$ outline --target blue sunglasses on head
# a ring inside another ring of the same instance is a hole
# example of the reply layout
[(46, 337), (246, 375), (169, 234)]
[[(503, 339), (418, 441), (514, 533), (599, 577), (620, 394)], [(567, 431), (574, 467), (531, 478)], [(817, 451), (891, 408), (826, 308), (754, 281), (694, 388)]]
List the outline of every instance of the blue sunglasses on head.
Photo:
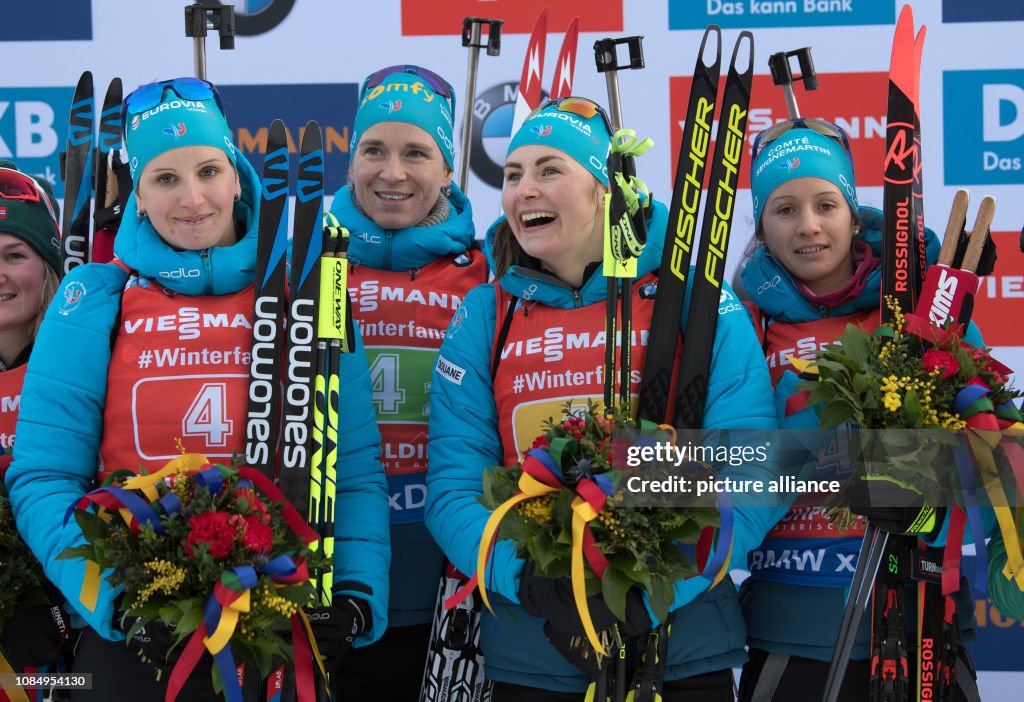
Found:
[(437, 94), (446, 99), (449, 103), (453, 118), (455, 107), (455, 96), (453, 87), (441, 76), (428, 69), (414, 65), (404, 64), (389, 66), (378, 70), (368, 76), (364, 81), (359, 92), (359, 102), (361, 103), (368, 90), (380, 86), (388, 76), (395, 73), (408, 73), (420, 78)]
[(126, 117), (130, 114), (137, 114), (153, 108), (162, 103), (167, 91), (171, 90), (180, 98), (186, 100), (207, 100), (213, 97), (223, 117), (224, 109), (218, 92), (212, 84), (202, 79), (189, 77), (183, 77), (174, 79), (156, 82), (141, 86), (127, 96), (123, 102), (121, 114), (122, 122), (122, 129), (126, 129), (128, 125)]

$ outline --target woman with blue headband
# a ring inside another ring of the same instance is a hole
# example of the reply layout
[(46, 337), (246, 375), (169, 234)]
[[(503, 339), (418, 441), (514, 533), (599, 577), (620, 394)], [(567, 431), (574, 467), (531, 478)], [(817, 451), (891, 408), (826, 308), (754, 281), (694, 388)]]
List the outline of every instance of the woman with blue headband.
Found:
[[(882, 219), (879, 210), (859, 206), (848, 137), (840, 127), (820, 119), (798, 119), (773, 125), (755, 138), (751, 183), (756, 233), (740, 278), (757, 311), (755, 316), (775, 388), (780, 428), (816, 429), (819, 421), (813, 407), (787, 414), (785, 401), (793, 395), (798, 378), (788, 358), (793, 355), (811, 359), (819, 348), (834, 341), (850, 322), (870, 330), (878, 325), (881, 283)], [(749, 557), (750, 577), (742, 584), (741, 597), (747, 622), (750, 660), (744, 667), (739, 692), (740, 701), (815, 699), (821, 698), (863, 535), (864, 520), (860, 517), (843, 533), (823, 515), (820, 505), (794, 505)], [(860, 702), (868, 698), (870, 621), (865, 613), (839, 699)], [(973, 599), (968, 588), (961, 590), (958, 606), (963, 634), (970, 635)], [(933, 263), (939, 250), (934, 234), (928, 230), (928, 261)], [(958, 681), (964, 690), (977, 686), (966, 668)], [(940, 533), (941, 518), (923, 528), (923, 537)], [(810, 561), (776, 555), (795, 551), (816, 557)], [(981, 342), (976, 328), (969, 328), (967, 341)], [(891, 524), (889, 530), (902, 531), (899, 525)]]
[(488, 279), (487, 259), (474, 244), (475, 233), (470, 202), (452, 181), (454, 92), (448, 81), (422, 66), (400, 65), (383, 68), (366, 77), (361, 87), (351, 143), (349, 183), (335, 194), (331, 211), (350, 232), (349, 281), (353, 312), (365, 344), (374, 385), (373, 400), (379, 422), (391, 503), (391, 553), (389, 627), (378, 644), (352, 652), (343, 661), (336, 677), (346, 699), (402, 702), (419, 698), (439, 580), (444, 572), (445, 558), (423, 524), (431, 372), (448, 322), (469, 290)]
[[(567, 401), (582, 403), (603, 396), (604, 341), (567, 348), (564, 339), (603, 339), (607, 285), (601, 270), (610, 129), (602, 109), (588, 99), (571, 97), (542, 104), (513, 136), (505, 159), (501, 217), (487, 230), (486, 247), (497, 281), (472, 290), (454, 317), (442, 344), (432, 383), (426, 523), (453, 564), (465, 573), (474, 573), (482, 535), (491, 511), (480, 503), (486, 468), (516, 463), (543, 429), (537, 417), (559, 417)], [(513, 540), (496, 542), (485, 577), (493, 611), (482, 614), (481, 637), (487, 677), (494, 681), (494, 702), (583, 700), (592, 673), (569, 642), (585, 635), (566, 579), (553, 580), (538, 576), (532, 563), (518, 556)], [(703, 577), (676, 582), (673, 626), (664, 662), (663, 700), (733, 700), (732, 668), (743, 662), (743, 625), (735, 588), (728, 578), (711, 590)], [(742, 310), (722, 310), (716, 331), (704, 426), (710, 428), (774, 429), (775, 423), (769, 379), (756, 339)], [(649, 240), (637, 263), (637, 279), (629, 292), (633, 297), (634, 369), (643, 365), (667, 217), (663, 204), (653, 202), (647, 218)], [(654, 622), (642, 591), (635, 587), (627, 598), (627, 620), (620, 629), (631, 636), (629, 658), (635, 661)], [(771, 521), (753, 511), (736, 510), (734, 552), (738, 559), (762, 538)], [(574, 387), (527, 382), (523, 378), (550, 374), (585, 378)], [(590, 611), (602, 611), (602, 630), (615, 622), (602, 599), (594, 596)], [(638, 391), (639, 373), (634, 371), (632, 394)]]
[[(260, 182), (255, 171), (233, 143), (216, 89), (203, 80), (185, 78), (144, 85), (125, 100), (125, 140), (134, 188), (116, 238), (114, 263), (79, 265), (67, 276), (46, 315), (29, 369), (18, 429), (18, 455), (6, 477), (20, 528), (52, 579), (87, 626), (77, 646), (77, 670), (92, 673), (92, 690), (75, 692), (73, 700), (163, 700), (170, 672), (182, 646), (171, 648), (175, 633), (159, 625), (148, 626), (123, 642), (128, 625), (118, 610), (118, 592), (103, 578), (94, 608), (79, 604), (85, 561), (57, 559), (65, 549), (86, 543), (75, 519), (63, 522), (66, 509), (117, 469), (157, 469), (180, 452), (173, 439), (180, 436), (183, 450), (225, 460), (245, 451)], [(339, 394), (346, 402), (339, 428), (334, 604), (313, 616), (316, 637), (331, 667), (350, 644), (366, 645), (380, 637), (386, 625), (387, 575), (386, 493), (365, 357), (358, 339), (353, 353), (341, 354)], [(223, 422), (217, 432), (187, 431), (184, 418), (206, 379), (217, 377)], [(191, 675), (178, 699), (215, 700), (208, 667)], [(200, 366), (176, 363), (173, 359), (205, 359)], [(246, 675), (246, 689), (255, 687), (255, 675)]]

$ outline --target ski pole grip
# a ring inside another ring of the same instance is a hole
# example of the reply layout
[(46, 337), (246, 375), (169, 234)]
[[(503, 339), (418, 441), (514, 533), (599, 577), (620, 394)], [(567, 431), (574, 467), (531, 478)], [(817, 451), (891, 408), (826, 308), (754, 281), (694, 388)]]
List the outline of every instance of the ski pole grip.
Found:
[[(598, 39), (594, 45), (596, 65), (599, 73), (622, 70), (640, 69), (645, 67), (642, 45), (643, 36), (632, 36), (628, 37)], [(620, 64), (618, 60), (617, 47), (624, 44), (628, 47), (629, 61), (627, 65)]]
[[(499, 19), (472, 17), (465, 17), (463, 21), (462, 34), (462, 47), (485, 48), (488, 56), (496, 56), (500, 54), (501, 30), (504, 21)], [(482, 29), (485, 24), (487, 28), (487, 41), (482, 44)]]

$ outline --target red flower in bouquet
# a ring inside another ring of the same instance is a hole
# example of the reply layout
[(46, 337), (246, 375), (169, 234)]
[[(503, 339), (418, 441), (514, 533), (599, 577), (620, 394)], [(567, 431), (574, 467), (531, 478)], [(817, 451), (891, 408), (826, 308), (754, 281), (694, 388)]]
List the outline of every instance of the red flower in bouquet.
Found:
[(207, 543), (209, 553), (215, 558), (224, 558), (232, 552), (238, 532), (237, 528), (230, 522), (230, 515), (222, 512), (205, 512), (188, 518), (190, 532), (186, 541), (185, 548), (190, 556), (194, 556), (193, 547), (203, 543)]
[(921, 360), (923, 368), (929, 372), (941, 371), (941, 379), (947, 379), (955, 375), (960, 369), (960, 364), (954, 355), (946, 351), (943, 351), (936, 348), (931, 348), (924, 353)]
[(258, 515), (250, 515), (245, 518), (244, 527), (243, 543), (246, 550), (255, 553), (259, 552), (264, 553), (269, 553), (272, 547), (272, 530)]
[(236, 495), (239, 501), (239, 512), (257, 515), (264, 524), (269, 524), (270, 519), (269, 514), (265, 506), (253, 490), (248, 489), (237, 490)]

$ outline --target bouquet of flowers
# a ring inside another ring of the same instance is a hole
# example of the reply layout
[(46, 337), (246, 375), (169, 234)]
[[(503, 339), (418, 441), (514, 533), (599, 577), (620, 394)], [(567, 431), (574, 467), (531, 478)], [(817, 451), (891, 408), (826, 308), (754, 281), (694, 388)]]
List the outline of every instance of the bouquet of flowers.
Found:
[[(88, 544), (67, 550), (60, 557), (87, 559), (87, 576), (110, 569), (106, 579), (112, 586), (123, 588), (120, 609), (135, 621), (127, 636), (153, 621), (163, 624), (176, 635), (176, 645), (188, 641), (179, 660), (189, 672), (206, 647), (214, 657), (214, 686), (231, 694), (236, 686), (235, 659), (269, 671), (271, 657), (291, 659), (293, 643), (285, 637), (290, 632), (297, 648), (307, 640), (301, 624), (302, 608), (313, 604), (314, 593), (309, 573), (327, 565), (321, 552), (309, 549), (316, 536), (266, 477), (250, 468), (209, 464), (204, 457), (189, 453), (174, 460), (155, 474), (136, 476), (124, 470), (114, 475), (111, 483), (84, 497), (73, 514)], [(84, 583), (82, 601), (87, 607), (95, 601), (98, 581)]]
[(36, 596), (41, 604), (47, 600), (43, 585), (45, 578), (40, 564), (24, 542), (17, 531), (4, 483), (0, 476), (0, 631), (9, 617), (20, 607), (33, 604), (32, 599)]
[[(549, 419), (522, 462), (506, 467), (491, 467), (484, 475), (482, 504), (495, 511), (492, 520), (500, 520), (501, 536), (515, 541), (520, 556), (533, 560), (538, 574), (552, 579), (571, 576), (578, 608), (586, 623), (585, 596), (601, 593), (612, 614), (625, 622), (626, 594), (636, 584), (646, 590), (653, 613), (663, 622), (674, 597), (673, 586), (676, 581), (697, 574), (696, 566), (678, 546), (697, 543), (702, 529), (719, 525), (719, 513), (715, 507), (631, 506), (624, 504), (625, 481), (639, 469), (627, 467), (626, 453), (629, 446), (671, 440), (671, 429), (632, 420), (619, 409), (602, 412), (591, 402), (583, 413), (573, 414), (568, 402), (562, 420)], [(594, 649), (602, 650), (593, 639)]]
[[(1008, 385), (1009, 370), (990, 356), (989, 349), (966, 345), (955, 331), (930, 328), (929, 334), (911, 332), (897, 302), (886, 300), (896, 321), (869, 332), (849, 324), (837, 343), (820, 350), (811, 366), (817, 377), (803, 382), (797, 389), (808, 390), (807, 404), (820, 404), (820, 421), (823, 428), (849, 423), (860, 427), (860, 440), (854, 458), (854, 477), (879, 475), (921, 493), (928, 504), (950, 503), (960, 489), (955, 472), (947, 469), (953, 464), (951, 449), (960, 444), (960, 434), (971, 427), (998, 429), (999, 421), (1020, 421), (1020, 416), (1011, 401), (1022, 394)], [(842, 491), (825, 502), (831, 516), (845, 523), (849, 520), (849, 499)]]

